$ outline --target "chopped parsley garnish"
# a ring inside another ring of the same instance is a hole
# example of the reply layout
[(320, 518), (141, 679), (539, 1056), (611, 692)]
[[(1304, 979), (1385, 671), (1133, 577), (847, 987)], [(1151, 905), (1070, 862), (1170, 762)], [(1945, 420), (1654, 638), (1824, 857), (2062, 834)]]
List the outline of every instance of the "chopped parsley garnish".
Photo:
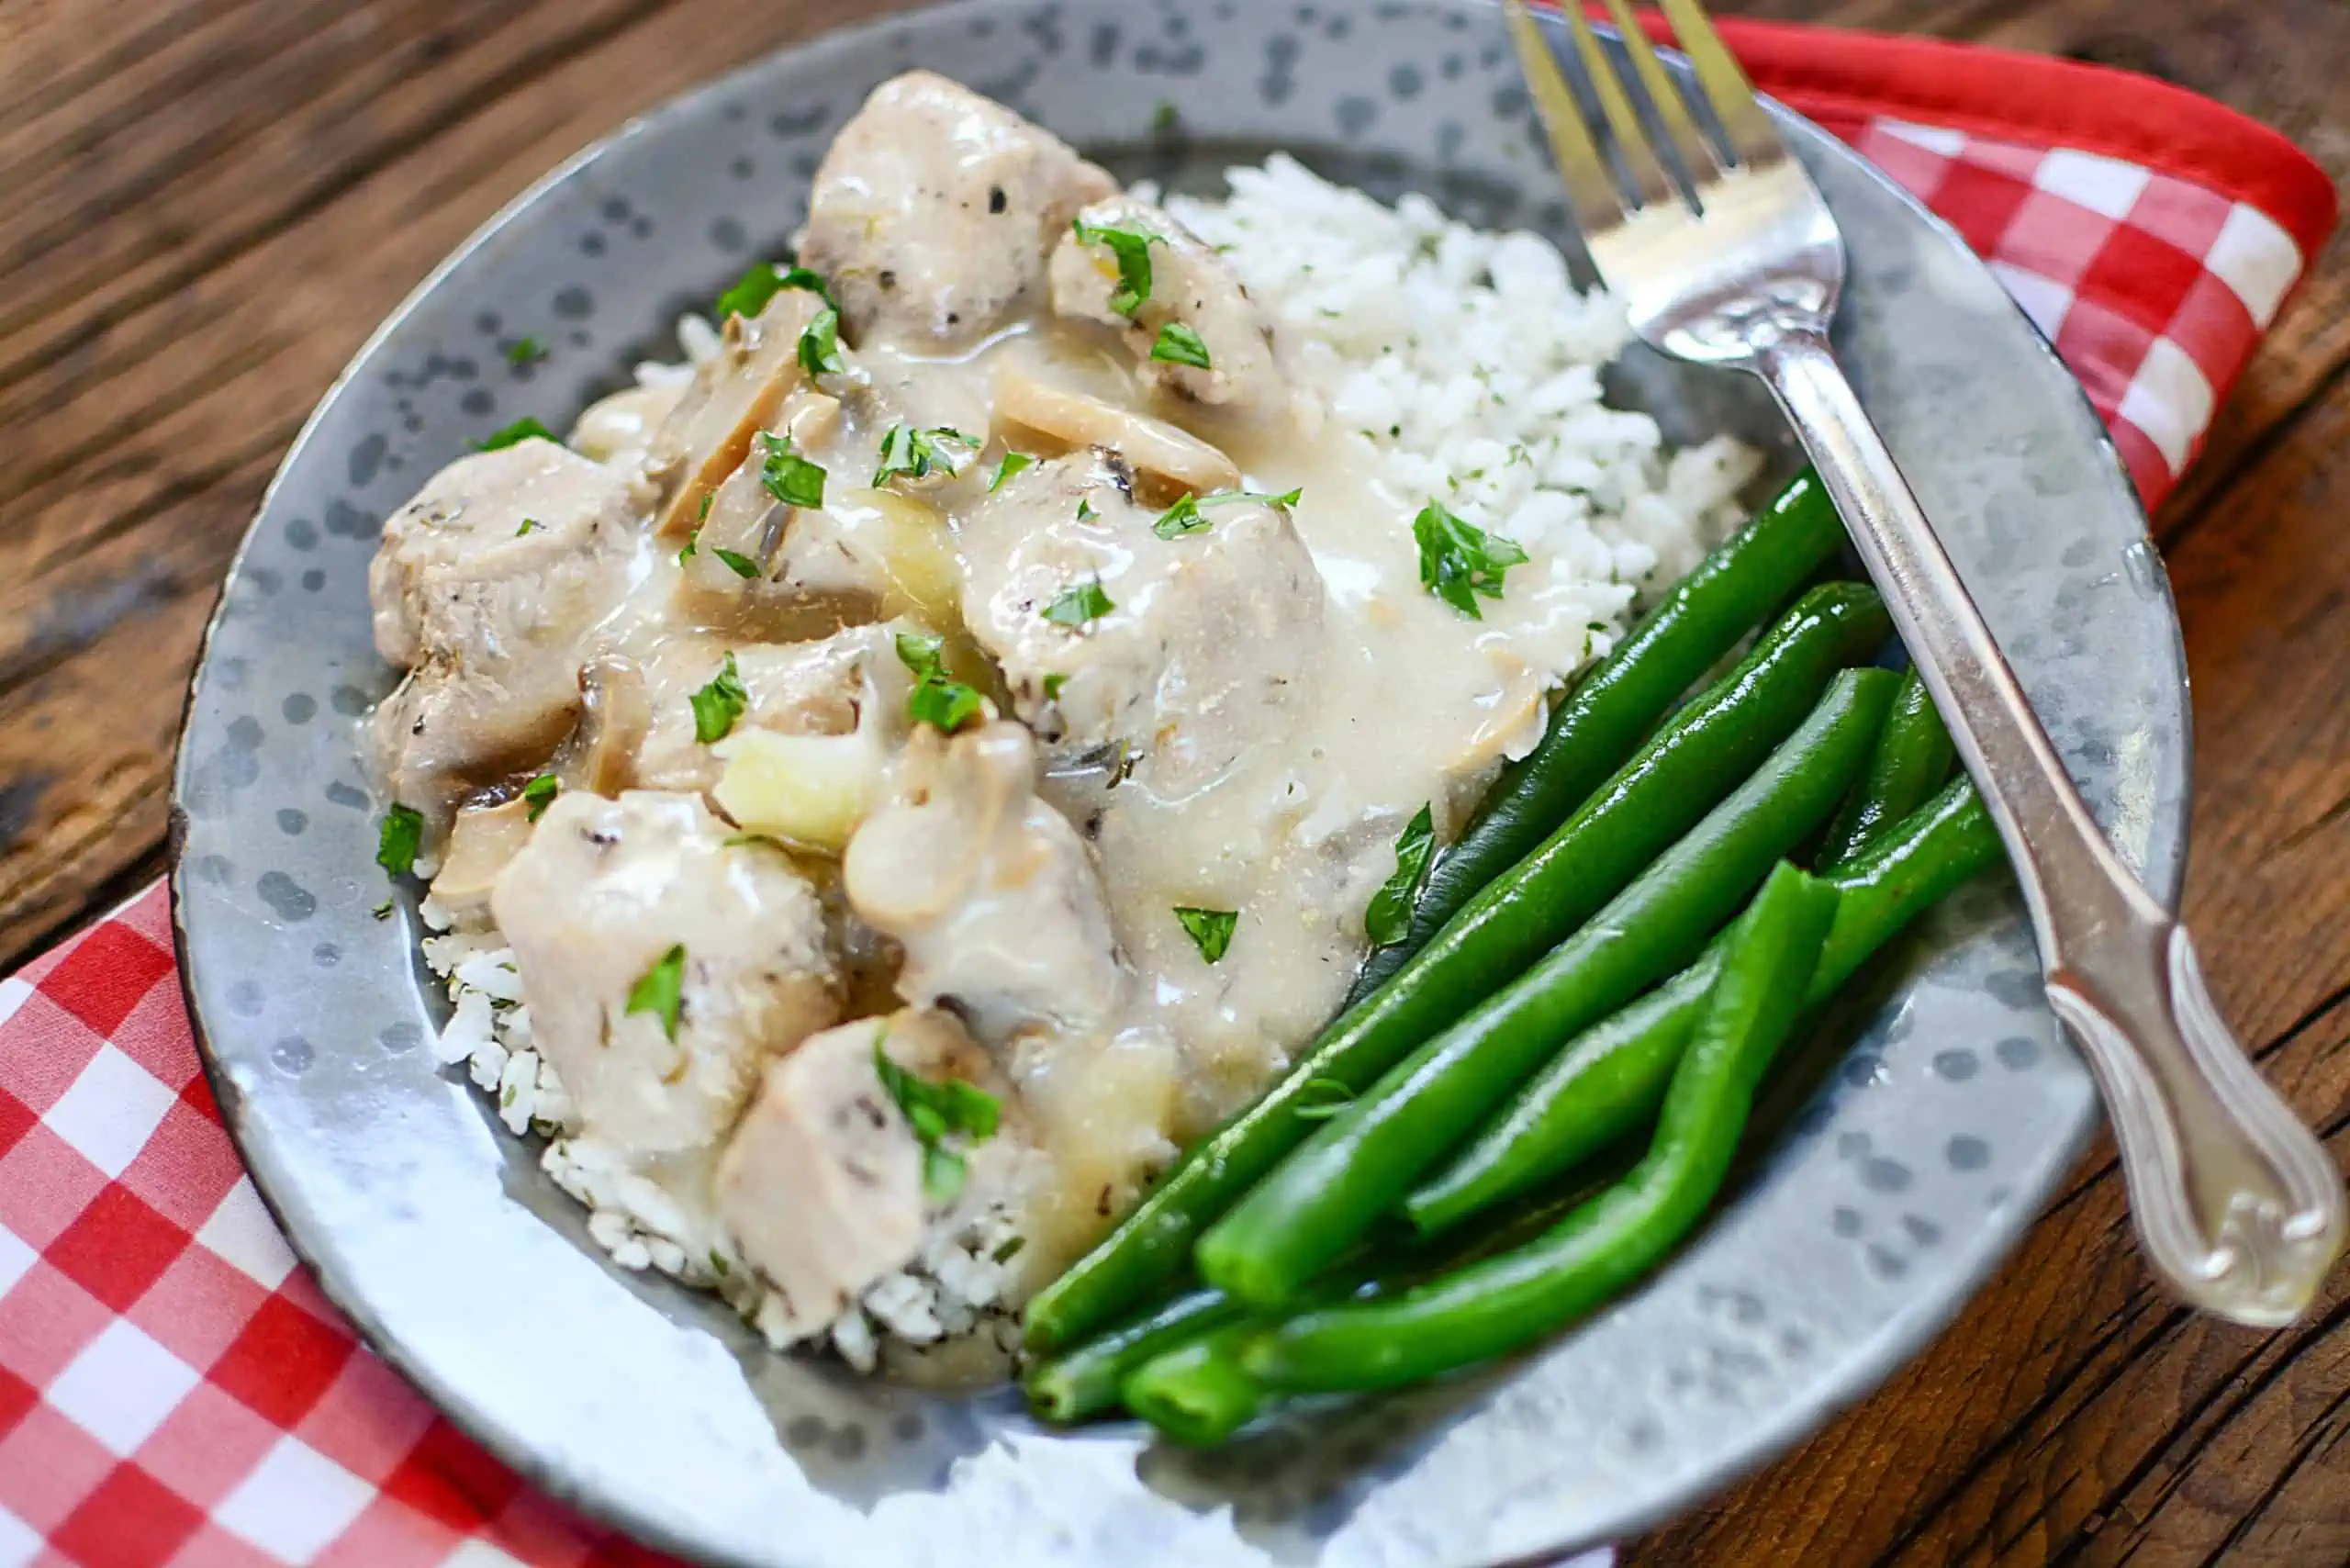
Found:
[(829, 308), (834, 306), (824, 280), (818, 274), (795, 264), (785, 269), (767, 261), (754, 264), (736, 284), (721, 295), (713, 308), (713, 315), (722, 327), (729, 316), (740, 315), (747, 319), (758, 317), (780, 290), (800, 289), (817, 294)]
[(816, 316), (803, 331), (798, 342), (798, 360), (810, 377), (845, 373), (845, 367), (840, 354), (838, 342), (839, 313), (828, 306)]
[(1153, 286), (1153, 273), (1147, 247), (1166, 241), (1159, 236), (1107, 227), (1090, 225), (1080, 219), (1073, 221), (1074, 233), (1080, 243), (1102, 245), (1111, 251), (1115, 260), (1121, 286), (1110, 297), (1110, 308), (1118, 315), (1132, 318), (1142, 303), (1149, 298)]
[(515, 532), (515, 538), (523, 537), (543, 526), (537, 519), (525, 517)]
[(943, 638), (901, 633), (895, 637), (896, 651), (901, 662), (916, 678), (908, 698), (909, 716), (914, 723), (929, 723), (950, 734), (979, 713), (983, 702), (978, 689), (952, 678), (945, 669), (942, 657)]
[(523, 786), (520, 798), (527, 803), (526, 814), (529, 821), (535, 823), (559, 795), (560, 785), (556, 776), (550, 772), (535, 776)]
[(1202, 514), (1198, 498), (1187, 491), (1181, 498), (1160, 516), (1153, 524), (1153, 531), (1159, 538), (1170, 540), (1206, 529), (1210, 523)]
[(1178, 906), (1171, 913), (1194, 942), (1203, 961), (1211, 965), (1217, 963), (1226, 953), (1237, 926), (1237, 912), (1211, 910)]
[(708, 683), (691, 694), (689, 699), (695, 721), (697, 741), (707, 745), (725, 737), (748, 705), (749, 696), (740, 678), (733, 655), (730, 651), (720, 672)]
[(815, 293), (828, 307), (835, 307), (836, 302), (831, 297), (826, 280), (812, 270), (796, 264), (778, 270), (778, 288), (783, 289), (794, 289)]
[(679, 551), (677, 559), (681, 569), (687, 561), (698, 553), (698, 543), (699, 529), (699, 525), (688, 536), (687, 542)]
[(1035, 465), (1036, 459), (1029, 454), (1013, 452), (1006, 454), (990, 486), (990, 494), (1000, 490), (1008, 480)]
[(660, 1019), (667, 1039), (676, 1041), (682, 1000), (682, 979), (687, 949), (681, 944), (671, 946), (631, 988), (624, 1009), (624, 1016), (643, 1013), (654, 1014)]
[(951, 442), (974, 452), (984, 442), (948, 426), (920, 429), (904, 425), (893, 425), (886, 431), (879, 447), (878, 465), (871, 485), (878, 488), (895, 476), (921, 479), (941, 472), (952, 472), (953, 465), (947, 455), (940, 450), (940, 442)]
[(1528, 560), (1526, 553), (1513, 541), (1478, 529), (1433, 500), (1417, 514), (1412, 528), (1418, 545), (1420, 579), (1428, 591), (1472, 619), (1483, 620), (1475, 597), (1502, 598), (1505, 570)]
[(1057, 701), (1069, 678), (1065, 673), (1048, 673), (1043, 678), (1042, 689), (1046, 701)]
[(706, 521), (714, 500), (714, 491), (705, 491), (699, 499), (697, 515), (697, 521)]
[(1099, 517), (1099, 512), (1092, 505), (1089, 498), (1081, 498), (1075, 515), (1077, 521), (1081, 522), (1093, 521)]
[(948, 1139), (958, 1136), (975, 1144), (993, 1137), (1000, 1124), (1001, 1107), (998, 1099), (967, 1081), (950, 1078), (935, 1083), (923, 1080), (890, 1059), (883, 1048), (883, 1039), (877, 1038), (873, 1051), (877, 1076), (911, 1126), (923, 1151), (923, 1185), (926, 1197), (934, 1204), (949, 1204), (960, 1193), (968, 1171), (960, 1153), (946, 1146)]
[(1172, 100), (1161, 100), (1155, 107), (1152, 122), (1152, 129), (1155, 133), (1163, 135), (1176, 129), (1180, 122), (1180, 111), (1178, 104)]
[(746, 579), (755, 578), (760, 573), (760, 566), (755, 560), (739, 552), (714, 546), (711, 553), (717, 559), (741, 577)]
[(1212, 369), (1210, 355), (1204, 342), (1194, 330), (1179, 322), (1168, 322), (1160, 328), (1150, 356), (1151, 360), (1204, 370)]
[(1153, 531), (1159, 538), (1171, 540), (1205, 530), (1211, 523), (1201, 509), (1236, 502), (1253, 501), (1286, 509), (1296, 505), (1302, 497), (1302, 487), (1277, 496), (1239, 490), (1216, 492), (1201, 498), (1188, 493), (1153, 522)]
[(1015, 1235), (1000, 1243), (990, 1253), (991, 1260), (999, 1264), (1006, 1263), (1025, 1247), (1025, 1238)]
[(918, 683), (909, 694), (909, 713), (913, 723), (929, 723), (948, 734), (956, 731), (979, 711), (981, 700), (977, 690), (968, 686), (954, 682), (934, 683)]
[(1356, 1098), (1345, 1084), (1332, 1078), (1317, 1076), (1307, 1080), (1301, 1087), (1297, 1101), (1292, 1106), (1292, 1114), (1301, 1119), (1316, 1121), (1328, 1119), (1348, 1107)]
[(389, 918), (394, 909), (394, 901), (386, 899), (373, 908), (371, 914), (375, 920), (382, 921)]
[(1395, 846), (1396, 870), (1372, 897), (1365, 914), (1366, 934), (1374, 946), (1382, 946), (1403, 940), (1408, 933), (1414, 910), (1434, 848), (1431, 806), (1424, 804), (1404, 828)]
[(1044, 620), (1073, 628), (1083, 626), (1113, 610), (1115, 606), (1105, 593), (1098, 576), (1083, 583), (1071, 587), (1057, 598), (1042, 612)]
[(477, 444), (477, 450), (485, 453), (505, 449), (529, 439), (556, 440), (554, 433), (534, 417), (525, 416), (502, 428)]
[(823, 505), (827, 471), (822, 466), (793, 453), (789, 439), (770, 431), (762, 431), (759, 438), (763, 446), (762, 484), (774, 498), (784, 504), (803, 509), (820, 509)]
[(531, 364), (547, 357), (550, 351), (534, 338), (525, 336), (515, 340), (505, 346), (503, 354), (509, 364), (518, 367)]
[(377, 864), (395, 877), (411, 874), (421, 846), (423, 824), (423, 815), (415, 809), (395, 803), (386, 812), (380, 825)]

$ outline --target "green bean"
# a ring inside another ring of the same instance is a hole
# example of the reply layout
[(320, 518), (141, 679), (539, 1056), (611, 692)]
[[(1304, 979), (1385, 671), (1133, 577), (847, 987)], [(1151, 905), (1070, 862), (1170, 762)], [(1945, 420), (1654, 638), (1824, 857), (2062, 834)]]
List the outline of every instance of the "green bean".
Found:
[(1125, 1379), (1121, 1397), (1127, 1408), (1166, 1435), (1191, 1446), (1213, 1446), (1256, 1417), (1270, 1396), (1266, 1385), (1242, 1367), (1237, 1350), (1259, 1329), (1254, 1319), (1244, 1319), (1187, 1340), (1146, 1361)]
[[(1671, 980), (1579, 1036), (1522, 1089), (1470, 1147), (1406, 1197), (1403, 1212), (1424, 1235), (1434, 1235), (1542, 1184), (1633, 1132), (1655, 1114), (1719, 966), (1723, 943), (1718, 942)], [(1878, 950), (1926, 908), (2003, 858), (1997, 833), (1969, 782), (1962, 778), (1891, 828), (1872, 848), (1824, 877), (1841, 894), (1835, 921), (1806, 1000), (1807, 1008), (1821, 1006)]]
[(1110, 1411), (1121, 1403), (1121, 1387), (1131, 1372), (1167, 1351), (1240, 1318), (1244, 1310), (1219, 1291), (1204, 1288), (1181, 1294), (1142, 1317), (1034, 1367), (1024, 1383), (1032, 1410), (1041, 1418), (1058, 1424), (1072, 1424)]
[(1872, 658), (1891, 631), (1882, 601), (1863, 584), (1830, 584), (1809, 594), (1729, 674), (1682, 710), (1533, 854), (1472, 901), (1379, 992), (1327, 1026), (1265, 1096), (1192, 1146), (1118, 1227), (1030, 1302), (1024, 1326), (1029, 1349), (1046, 1353), (1072, 1345), (1136, 1310), (1186, 1270), (1197, 1234), (1314, 1129), (1299, 1109), (1337, 1083), (1350, 1093), (1366, 1088), (1400, 1058), (1519, 974), (1626, 885), (1795, 730), (1838, 669)]
[(1422, 1235), (1433, 1236), (1573, 1165), (1636, 1129), (1655, 1113), (1718, 969), (1718, 941), (1668, 981), (1574, 1037), (1539, 1074), (1525, 1084), (1472, 1143), (1405, 1196), (1401, 1212)]
[[(1152, 1334), (1150, 1350), (1126, 1361), (1122, 1384), (1112, 1391), (1108, 1405), (1125, 1402), (1125, 1387), (1139, 1376), (1144, 1405), (1131, 1407), (1149, 1420), (1169, 1417), (1168, 1435), (1192, 1444), (1217, 1441), (1253, 1417), (1269, 1395), (1239, 1365), (1236, 1352), (1254, 1330), (1272, 1321), (1261, 1314), (1249, 1314), (1210, 1287), (1178, 1299), (1191, 1305), (1189, 1323), (1173, 1322), (1175, 1303), (1133, 1325), (1111, 1331), (1049, 1365), (1089, 1361), (1100, 1368), (1119, 1358), (1154, 1324), (1168, 1327)], [(1590, 1171), (1574, 1183), (1436, 1246), (1418, 1243), (1367, 1249), (1350, 1263), (1315, 1283), (1315, 1299), (1327, 1303), (1385, 1296), (1525, 1245), (1547, 1231), (1575, 1207), (1620, 1179), (1625, 1168)]]
[(1348, 996), (1348, 1005), (1373, 992), (1478, 892), (1528, 854), (1628, 758), (1660, 718), (1752, 628), (1775, 622), (1806, 581), (1833, 558), (1846, 538), (1841, 521), (1816, 473), (1807, 465), (1745, 525), (1718, 546), (1655, 605), (1622, 642), (1561, 700), (1536, 749), (1502, 771), (1461, 836), (1442, 853), (1416, 902), (1407, 935), (1371, 955)]
[(1475, 1128), (1494, 1107), (1575, 1035), (1695, 958), (1779, 860), (1827, 820), (1865, 765), (1898, 679), (1887, 671), (1841, 673), (1807, 722), (1762, 767), (1576, 933), (1529, 970), (1446, 1031), (1429, 1039), (1327, 1121), (1201, 1238), (1194, 1257), (1202, 1277), (1252, 1307), (1284, 1306), (1409, 1192), (1418, 1175)]
[(1590, 1312), (1655, 1265), (1696, 1225), (1718, 1192), (1730, 1166), (1761, 1078), (1792, 1028), (1835, 913), (1835, 889), (1782, 864), (1734, 928), (1687, 1050), (1676, 1070), (1649, 1153), (1626, 1179), (1529, 1245), (1383, 1301), (1326, 1305), (1256, 1330), (1225, 1351), (1238, 1361), (1234, 1377), (1287, 1393), (1358, 1391), (1395, 1386), (1508, 1353)]
[(1820, 870), (1830, 870), (1858, 855), (1935, 793), (1948, 778), (1954, 757), (1954, 747), (1940, 714), (1913, 666), (1897, 697), (1866, 777), (1855, 790), (1821, 846), (1816, 862)]

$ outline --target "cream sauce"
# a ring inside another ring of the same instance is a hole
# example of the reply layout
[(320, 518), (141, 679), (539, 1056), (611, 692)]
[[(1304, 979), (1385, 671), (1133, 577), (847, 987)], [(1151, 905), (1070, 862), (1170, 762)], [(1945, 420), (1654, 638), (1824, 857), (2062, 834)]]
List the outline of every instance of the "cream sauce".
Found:
[[(1092, 845), (1121, 951), (1136, 977), (1125, 1015), (1102, 1037), (1027, 1036), (1013, 1067), (1050, 1170), (1026, 1195), (1029, 1278), (1038, 1282), (1086, 1244), (1173, 1150), (1250, 1097), (1334, 1013), (1364, 954), (1364, 907), (1394, 867), (1393, 840), (1424, 803), (1448, 836), (1508, 755), (1520, 755), (1539, 734), (1546, 692), (1570, 673), (1520, 651), (1556, 645), (1559, 618), (1584, 613), (1574, 595), (1549, 592), (1540, 563), (1516, 568), (1483, 622), (1472, 622), (1423, 588), (1410, 522), (1424, 499), (1386, 489), (1364, 437), (1327, 427), (1311, 406), (1246, 422), (1218, 418), (1146, 385), (1108, 328), (1033, 320), (952, 357), (881, 349), (848, 358), (866, 386), (844, 394), (837, 425), (804, 453), (828, 469), (828, 511), (793, 513), (774, 557), (797, 582), (743, 584), (679, 566), (671, 540), (641, 544), (628, 599), (603, 628), (602, 645), (644, 668), (654, 706), (678, 705), (706, 675), (714, 648), (818, 636), (841, 624), (901, 615), (953, 636), (956, 515), (982, 497), (1006, 451), (1052, 452), (1053, 442), (990, 416), (990, 389), (1002, 370), (1168, 420), (1223, 449), (1256, 492), (1302, 492), (1292, 516), (1325, 585), (1326, 610), (1304, 664), (1310, 686), (1286, 745), (1255, 749), (1204, 787), (1173, 797), (1065, 755), (1049, 760), (1041, 792), (1075, 822), (1097, 821)], [(986, 435), (986, 445), (958, 474), (915, 487), (869, 486), (882, 434), (901, 415)], [(621, 393), (582, 416), (574, 443), (624, 468), (640, 464), (669, 389)], [(1177, 906), (1236, 911), (1239, 918), (1227, 952), (1211, 966), (1171, 913)]]

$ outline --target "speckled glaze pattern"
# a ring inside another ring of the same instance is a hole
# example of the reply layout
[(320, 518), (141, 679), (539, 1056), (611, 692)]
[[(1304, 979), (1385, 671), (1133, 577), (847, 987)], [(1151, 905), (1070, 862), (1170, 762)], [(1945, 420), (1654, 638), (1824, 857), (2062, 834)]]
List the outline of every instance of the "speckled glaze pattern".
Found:
[[(1034, 1428), (1010, 1393), (951, 1399), (857, 1379), (821, 1360), (770, 1355), (715, 1301), (613, 1269), (585, 1236), (584, 1215), (422, 1045), (439, 1013), (413, 955), (413, 907), (372, 918), (386, 891), (352, 722), (391, 682), (369, 646), (364, 574), (382, 518), (470, 441), (526, 412), (559, 426), (642, 356), (673, 357), (669, 326), (794, 230), (821, 151), (867, 87), (903, 67), (932, 66), (1016, 106), (1121, 170), (1194, 185), (1277, 145), (1384, 194), (1416, 186), (1471, 220), (1567, 230), (1494, 7), (1472, 1), (1302, 6), (1227, 0), (978, 1), (890, 21), (758, 63), (634, 124), (520, 200), (437, 274), (364, 349), (288, 457), (236, 566), (192, 695), (179, 765), (175, 890), (187, 991), (230, 1127), (291, 1239), (367, 1338), (483, 1441), (539, 1480), (665, 1546), (718, 1562), (788, 1565), (1476, 1564), (1538, 1555), (1640, 1527), (1756, 1464), (1875, 1384), (1949, 1318), (2023, 1229), (2095, 1120), (2090, 1081), (2039, 1000), (2032, 950), (2009, 892), (1986, 884), (1945, 908), (1831, 1043), (1796, 1062), (1763, 1115), (1784, 1130), (1714, 1223), (1667, 1271), (1538, 1356), (1394, 1400), (1292, 1414), (1213, 1455), (1173, 1451), (1121, 1425), (1061, 1437)], [(2103, 823), (2158, 890), (2175, 894), (2182, 861), (2188, 722), (2177, 622), (2132, 496), (2073, 382), (1961, 242), (1820, 132), (1790, 121), (1787, 132), (1839, 213), (1853, 261), (1840, 340), (1846, 362)], [(1617, 388), (1686, 435), (1726, 425), (1785, 452), (1776, 420), (1751, 384), (1642, 358), (1624, 366)], [(550, 353), (517, 366), (505, 351), (528, 336)]]

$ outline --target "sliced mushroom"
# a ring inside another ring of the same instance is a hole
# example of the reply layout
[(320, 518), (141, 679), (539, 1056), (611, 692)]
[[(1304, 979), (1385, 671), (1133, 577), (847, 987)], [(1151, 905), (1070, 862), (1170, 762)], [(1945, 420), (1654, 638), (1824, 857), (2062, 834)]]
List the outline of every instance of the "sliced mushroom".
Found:
[(1136, 470), (1161, 477), (1176, 488), (1199, 495), (1237, 488), (1242, 480), (1238, 467), (1225, 453), (1169, 423), (1084, 396), (1045, 385), (1017, 366), (1007, 366), (994, 377), (999, 417), (1067, 443), (1070, 448), (1101, 447), (1119, 453)]
[(461, 924), (470, 924), (474, 916), (487, 916), (489, 896), (498, 874), (529, 840), (532, 831), (532, 801), (519, 795), (499, 804), (466, 807), (459, 811), (442, 851), (440, 868), (431, 884), (431, 899)]
[(582, 714), (571, 736), (558, 755), (554, 769), (565, 788), (612, 798), (633, 783), (633, 759), (651, 726), (651, 711), (643, 670), (632, 660), (610, 654), (590, 662), (581, 673)]
[(669, 485), (668, 498), (657, 516), (656, 533), (667, 537), (683, 536), (699, 523), (702, 499), (744, 464), (756, 431), (774, 425), (789, 394), (806, 384), (798, 355), (799, 338), (822, 306), (820, 297), (802, 289), (782, 289), (755, 320), (729, 317), (719, 353), (698, 368), (694, 381), (652, 442), (648, 469)]
[[(707, 507), (697, 503), (696, 517), (688, 529), (693, 546), (681, 561), (686, 585), (699, 594), (740, 599), (769, 576), (784, 534), (802, 514), (782, 505), (766, 485), (758, 454), (755, 453), (711, 492)], [(831, 441), (840, 423), (841, 403), (826, 394), (804, 387), (788, 396), (778, 412), (775, 429), (790, 441), (795, 451), (808, 451)]]

